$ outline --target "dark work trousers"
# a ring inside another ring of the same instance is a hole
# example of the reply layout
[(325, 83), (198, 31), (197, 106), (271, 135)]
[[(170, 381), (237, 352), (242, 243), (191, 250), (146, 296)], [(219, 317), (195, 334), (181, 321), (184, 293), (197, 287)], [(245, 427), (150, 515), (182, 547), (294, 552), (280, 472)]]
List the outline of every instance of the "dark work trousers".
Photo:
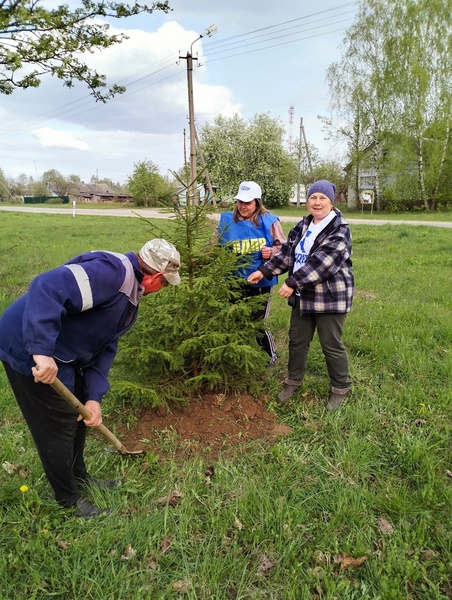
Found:
[[(271, 299), (271, 291), (273, 286), (261, 287), (255, 287), (245, 286), (242, 291), (242, 297), (267, 296), (267, 299), (262, 308), (254, 312), (252, 316), (253, 321), (257, 321), (263, 319), (267, 319), (270, 313)], [(262, 336), (257, 340), (260, 346), (270, 357), (270, 363), (276, 362), (277, 357), (274, 339), (270, 330), (266, 328)]]
[[(25, 376), (14, 371), (7, 363), (3, 362), (9, 382), (23, 415), (32, 435), (48, 480), (53, 489), (56, 501), (64, 507), (73, 506), (81, 495), (77, 483), (77, 479), (83, 480), (87, 478), (87, 472), (83, 457), (86, 433), (86, 427), (83, 421), (77, 421), (78, 413), (49, 385), (41, 383), (35, 383), (33, 377)], [(83, 377), (76, 373), (75, 394), (79, 399), (83, 398)]]
[(351, 385), (347, 353), (342, 340), (342, 332), (346, 314), (326, 313), (308, 313), (300, 314), (300, 302), (297, 296), (296, 304), (292, 309), (289, 332), (289, 348), (288, 379), (295, 381), (302, 381), (305, 373), (309, 348), (315, 332), (317, 330), (320, 342), (325, 359), (330, 381), (331, 387), (338, 389), (348, 389)]

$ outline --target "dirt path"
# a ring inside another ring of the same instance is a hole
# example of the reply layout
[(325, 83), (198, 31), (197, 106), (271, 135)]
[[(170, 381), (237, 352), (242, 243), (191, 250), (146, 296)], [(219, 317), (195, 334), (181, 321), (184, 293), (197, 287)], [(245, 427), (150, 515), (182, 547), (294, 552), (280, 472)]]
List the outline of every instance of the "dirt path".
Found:
[[(147, 218), (165, 219), (174, 217), (173, 212), (164, 212), (158, 209), (143, 208), (123, 209), (119, 208), (107, 209), (101, 209), (81, 208), (77, 206), (74, 211), (73, 207), (42, 207), (20, 206), (14, 207), (8, 206), (0, 207), (0, 212), (7, 211), (32, 213), (44, 213), (65, 214), (72, 217), (79, 215), (129, 217), (137, 217), (139, 216)], [(447, 228), (452, 228), (452, 222), (444, 221), (427, 221), (395, 220), (381, 219), (377, 218), (347, 218), (347, 222), (352, 225), (398, 225), (427, 226)], [(296, 223), (299, 219), (296, 217), (283, 216), (279, 218), (283, 222)], [(215, 214), (211, 216), (218, 221), (219, 215)]]

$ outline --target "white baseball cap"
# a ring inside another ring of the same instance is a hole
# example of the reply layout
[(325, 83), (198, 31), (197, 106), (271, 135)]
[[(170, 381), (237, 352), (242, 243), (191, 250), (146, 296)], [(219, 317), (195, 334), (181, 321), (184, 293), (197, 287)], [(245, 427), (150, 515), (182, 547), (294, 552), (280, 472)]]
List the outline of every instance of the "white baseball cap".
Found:
[(180, 255), (176, 248), (170, 243), (164, 239), (156, 238), (145, 243), (139, 252), (140, 257), (146, 265), (158, 272), (163, 273), (164, 278), (172, 285), (178, 285), (181, 281), (179, 273), (180, 263)]
[(242, 201), (247, 203), (252, 201), (255, 199), (261, 199), (262, 194), (261, 187), (256, 183), (252, 181), (245, 181), (240, 184), (238, 192), (234, 199)]

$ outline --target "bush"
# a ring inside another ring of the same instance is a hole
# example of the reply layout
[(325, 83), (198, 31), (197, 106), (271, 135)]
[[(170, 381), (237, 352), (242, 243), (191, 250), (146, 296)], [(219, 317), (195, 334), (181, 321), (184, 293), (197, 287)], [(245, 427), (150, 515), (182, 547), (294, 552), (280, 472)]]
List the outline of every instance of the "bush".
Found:
[(59, 197), (54, 197), (47, 199), (45, 202), (45, 204), (55, 205), (59, 204), (63, 204), (63, 200)]

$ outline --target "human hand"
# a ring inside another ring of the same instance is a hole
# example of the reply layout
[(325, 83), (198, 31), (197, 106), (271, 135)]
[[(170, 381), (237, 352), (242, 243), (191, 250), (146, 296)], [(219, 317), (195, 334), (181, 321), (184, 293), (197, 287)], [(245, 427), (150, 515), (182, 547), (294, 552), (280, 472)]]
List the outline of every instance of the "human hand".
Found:
[(247, 280), (249, 283), (254, 284), (260, 282), (263, 278), (264, 276), (262, 272), (257, 270), (249, 275), (247, 279)]
[(52, 357), (41, 355), (33, 355), (33, 359), (36, 365), (32, 369), (32, 374), (36, 383), (40, 382), (46, 384), (50, 384), (54, 383), (56, 377), (58, 372), (58, 368), (55, 361)]
[(264, 246), (261, 250), (262, 257), (265, 261), (266, 260), (270, 259), (272, 255), (272, 251), (271, 247)]
[(279, 289), (277, 293), (281, 296), (285, 298), (289, 298), (294, 292), (295, 290), (284, 283), (283, 283), (280, 289)]
[[(86, 426), (91, 427), (96, 427), (102, 424), (102, 412), (100, 403), (92, 400), (88, 400), (85, 404), (85, 408), (91, 413), (91, 418), (84, 420)], [(77, 420), (79, 421), (84, 418), (80, 414)]]

